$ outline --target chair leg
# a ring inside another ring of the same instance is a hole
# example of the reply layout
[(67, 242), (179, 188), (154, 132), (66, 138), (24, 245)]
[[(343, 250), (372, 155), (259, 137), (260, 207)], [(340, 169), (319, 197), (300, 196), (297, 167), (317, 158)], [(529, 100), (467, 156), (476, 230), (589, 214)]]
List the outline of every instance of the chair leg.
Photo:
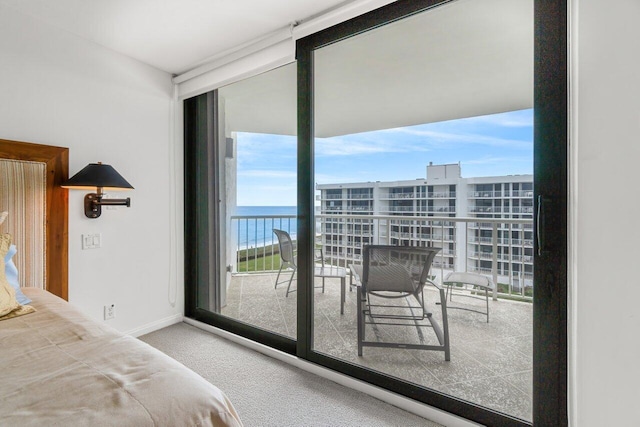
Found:
[(325, 291), (325, 279), (323, 276), (322, 281), (322, 293), (326, 292)]
[(488, 293), (488, 289), (485, 288), (486, 305), (487, 315), (487, 323), (489, 323), (489, 302)]
[(297, 270), (297, 268), (296, 266), (293, 270), (293, 271), (289, 280), (289, 282), (287, 288), (286, 297), (288, 297), (288, 294), (291, 292), (290, 289), (293, 278)]
[(363, 309), (363, 295), (358, 288), (357, 303), (357, 326), (358, 356), (362, 356), (363, 352), (363, 347), (362, 343), (364, 340), (364, 328), (365, 324), (364, 320), (365, 316)]
[[(451, 361), (450, 348), (449, 330), (448, 319), (447, 306), (446, 299), (445, 295), (441, 305), (442, 314), (443, 330), (444, 345), (445, 361)], [(441, 300), (443, 295), (441, 294)]]
[(282, 270), (283, 267), (281, 263), (280, 269), (279, 269), (275, 283), (274, 289), (277, 289), (277, 285), (279, 284), (278, 279), (279, 281), (280, 274)]

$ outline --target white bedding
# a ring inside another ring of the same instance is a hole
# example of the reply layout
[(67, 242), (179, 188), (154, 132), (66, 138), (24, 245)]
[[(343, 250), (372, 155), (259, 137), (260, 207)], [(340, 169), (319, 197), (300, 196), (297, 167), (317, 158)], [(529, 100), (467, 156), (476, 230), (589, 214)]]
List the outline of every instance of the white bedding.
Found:
[(23, 288), (37, 312), (0, 322), (0, 426), (242, 426), (237, 413), (227, 398), (220, 390), (186, 367), (143, 342), (89, 319), (63, 300), (43, 290), (32, 288)]

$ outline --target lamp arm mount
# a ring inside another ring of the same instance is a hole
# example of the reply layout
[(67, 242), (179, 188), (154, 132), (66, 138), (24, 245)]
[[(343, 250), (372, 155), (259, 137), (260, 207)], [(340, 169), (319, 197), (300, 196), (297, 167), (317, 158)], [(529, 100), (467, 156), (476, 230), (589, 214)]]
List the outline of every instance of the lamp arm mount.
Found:
[(85, 196), (84, 200), (85, 216), (89, 218), (98, 218), (101, 214), (101, 206), (123, 206), (130, 207), (131, 205), (130, 198), (120, 199), (103, 199), (104, 196), (103, 187), (97, 187), (97, 193), (90, 193)]

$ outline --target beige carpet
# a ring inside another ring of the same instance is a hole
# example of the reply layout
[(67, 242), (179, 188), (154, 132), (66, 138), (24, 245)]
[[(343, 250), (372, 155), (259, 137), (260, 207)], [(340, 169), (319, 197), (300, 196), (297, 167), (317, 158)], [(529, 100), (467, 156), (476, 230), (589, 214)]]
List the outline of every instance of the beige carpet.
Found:
[(234, 404), (245, 426), (362, 426), (435, 427), (439, 425), (359, 392), (350, 389), (224, 339), (186, 324), (180, 323), (146, 335), (139, 338), (187, 366), (224, 391)]

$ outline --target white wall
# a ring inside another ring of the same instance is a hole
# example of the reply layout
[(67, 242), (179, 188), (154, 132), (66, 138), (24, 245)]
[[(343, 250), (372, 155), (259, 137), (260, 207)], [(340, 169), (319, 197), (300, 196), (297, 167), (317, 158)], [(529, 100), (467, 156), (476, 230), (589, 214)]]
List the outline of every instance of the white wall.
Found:
[(573, 210), (575, 223), (572, 308), (572, 386), (576, 387), (573, 397), (572, 425), (581, 427), (600, 426), (631, 426), (640, 423), (640, 293), (640, 279), (638, 265), (640, 258), (639, 193), (640, 129), (640, 3), (636, 0), (618, 0), (610, 2), (573, 0), (572, 25), (574, 70), (573, 77), (574, 136), (571, 157), (573, 163), (572, 188), (577, 209)]
[[(102, 320), (104, 304), (116, 304), (116, 318), (107, 322), (121, 331), (140, 330), (159, 322), (179, 319), (183, 311), (183, 287), (180, 279), (175, 305), (169, 303), (170, 244), (169, 149), (172, 89), (171, 76), (134, 60), (0, 6), (0, 138), (70, 147), (70, 175), (91, 162), (101, 161), (112, 165), (135, 187), (134, 191), (119, 194), (132, 197), (132, 207), (104, 210), (101, 217), (93, 220), (84, 217), (82, 205), (84, 191), (69, 190), (69, 300), (95, 319)], [(81, 233), (102, 233), (102, 249), (81, 250)]]
[[(0, 138), (36, 142), (70, 147), (71, 173), (96, 160), (112, 164), (134, 185), (131, 209), (106, 210), (100, 219), (90, 221), (81, 214), (83, 192), (70, 191), (70, 300), (94, 317), (101, 320), (103, 304), (116, 303), (117, 318), (108, 323), (124, 331), (141, 328), (182, 314), (183, 294), (180, 280), (175, 307), (169, 303), (170, 210), (168, 169), (171, 84), (169, 75), (17, 14), (0, 5)], [(640, 32), (640, 3), (636, 0), (605, 2), (572, 0), (573, 113), (571, 163), (573, 242), (570, 339), (571, 353), (571, 419), (573, 426), (634, 425), (640, 417), (637, 399), (640, 382), (640, 313), (640, 281), (636, 267), (640, 254), (640, 232), (636, 212), (640, 210), (640, 198), (635, 197), (640, 159)], [(80, 233), (102, 232), (104, 248), (93, 251), (80, 251)]]

